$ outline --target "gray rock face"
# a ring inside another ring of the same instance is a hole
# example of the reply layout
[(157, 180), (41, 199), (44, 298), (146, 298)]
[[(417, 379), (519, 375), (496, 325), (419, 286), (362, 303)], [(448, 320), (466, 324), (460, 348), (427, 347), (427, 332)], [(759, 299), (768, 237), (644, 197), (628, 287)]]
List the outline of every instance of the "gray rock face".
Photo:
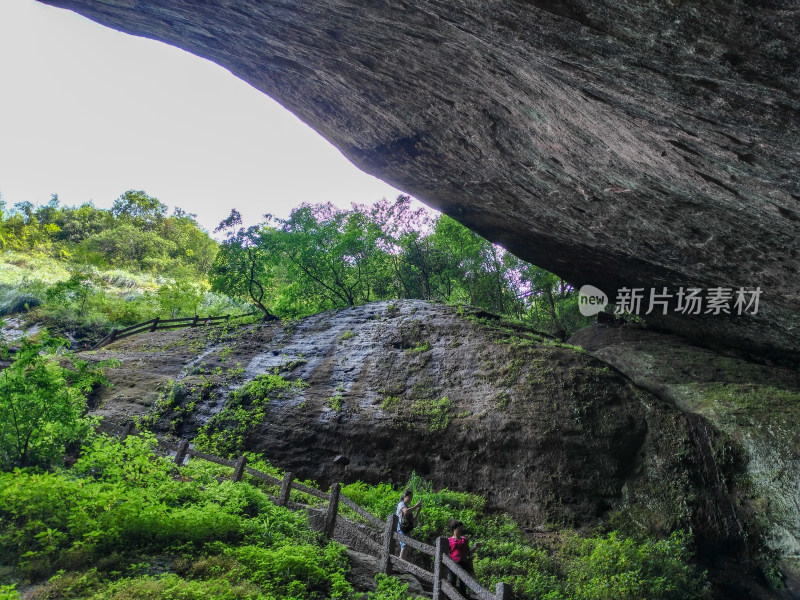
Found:
[(649, 321), (704, 343), (733, 346), (756, 353), (800, 359), (798, 232), (800, 220), (800, 120), (800, 11), (793, 1), (653, 0), (635, 3), (612, 0), (445, 2), (430, 0), (241, 3), (233, 0), (205, 3), (165, 0), (44, 0), (124, 31), (165, 41), (217, 62), (283, 104), (333, 143), (358, 166), (436, 207), (520, 256), (553, 271), (576, 285), (592, 283), (614, 296), (620, 287), (762, 287), (760, 312), (753, 317), (652, 315)]
[[(80, 355), (90, 361), (116, 357), (122, 364), (108, 373), (114, 386), (100, 388), (91, 400), (92, 414), (121, 427), (138, 415), (162, 435), (198, 441), (198, 428), (210, 422), (212, 431), (242, 433), (240, 450), (254, 451), (278, 467), (326, 486), (335, 481), (405, 484), (413, 470), (440, 488), (479, 493), (491, 506), (511, 513), (532, 536), (548, 530), (547, 524), (589, 529), (600, 524), (632, 536), (663, 536), (677, 529), (692, 531), (697, 556), (709, 573), (717, 599), (792, 598), (800, 596), (800, 509), (797, 502), (800, 467), (800, 372), (760, 365), (692, 346), (682, 339), (632, 327), (596, 326), (577, 333), (570, 341), (587, 349), (559, 343), (485, 312), (407, 301), (375, 303), (316, 315), (297, 322), (252, 324), (233, 329), (203, 328), (149, 332), (116, 341), (100, 350)], [(265, 373), (278, 373), (303, 385), (271, 393), (259, 416), (241, 430), (230, 413), (215, 424), (208, 417), (224, 408), (232, 393)], [(766, 590), (758, 569), (775, 574), (778, 567), (786, 593)]]
[[(725, 406), (707, 417), (678, 409), (672, 401), (641, 390), (614, 369), (576, 347), (565, 345), (483, 312), (408, 300), (376, 303), (314, 315), (296, 323), (261, 323), (225, 332), (211, 328), (150, 332), (116, 341), (86, 359), (117, 358), (122, 364), (108, 374), (115, 387), (98, 389), (92, 413), (120, 426), (138, 414), (163, 434), (197, 441), (205, 435), (241, 433), (241, 450), (250, 450), (301, 479), (316, 479), (324, 488), (334, 481), (406, 484), (413, 471), (440, 487), (479, 493), (491, 507), (509, 512), (532, 536), (550, 524), (586, 529), (602, 524), (628, 535), (665, 535), (677, 529), (692, 530), (699, 559), (708, 564), (719, 598), (767, 598), (752, 575), (753, 556), (778, 533), (788, 542), (773, 547), (790, 568), (800, 534), (796, 506), (765, 510), (762, 501), (779, 488), (781, 505), (795, 482), (797, 447), (758, 432), (759, 477), (766, 484), (752, 500), (734, 431), (713, 423), (746, 423), (737, 416), (763, 396), (776, 409), (782, 431), (797, 420), (798, 408), (784, 418), (783, 410), (800, 405), (793, 391), (776, 391), (784, 372), (725, 359), (705, 350), (667, 356), (676, 380), (691, 382), (695, 357), (704, 357), (710, 378), (718, 367), (770, 381), (764, 389), (712, 387), (709, 392), (748, 396), (742, 406)], [(244, 430), (223, 413), (216, 423), (207, 419), (208, 409), (221, 410), (220, 401), (264, 373), (277, 371), (288, 381), (300, 380), (304, 385), (274, 394)], [(787, 455), (768, 472), (763, 463), (778, 454)], [(646, 352), (637, 352), (627, 361), (653, 362)], [(199, 434), (198, 428), (209, 422), (211, 429)], [(652, 334), (656, 344), (665, 336)]]
[(747, 507), (744, 527), (750, 531), (759, 530), (766, 549), (776, 557), (781, 570), (788, 597), (800, 598), (800, 506), (797, 500), (800, 482), (800, 433), (796, 426), (800, 412), (800, 374), (793, 370), (758, 365), (698, 348), (677, 337), (655, 333), (628, 326), (596, 325), (576, 333), (570, 340), (628, 376), (636, 385), (685, 412), (700, 417), (721, 434), (720, 439), (728, 439), (727, 450), (738, 449), (747, 486), (736, 491), (736, 502)]

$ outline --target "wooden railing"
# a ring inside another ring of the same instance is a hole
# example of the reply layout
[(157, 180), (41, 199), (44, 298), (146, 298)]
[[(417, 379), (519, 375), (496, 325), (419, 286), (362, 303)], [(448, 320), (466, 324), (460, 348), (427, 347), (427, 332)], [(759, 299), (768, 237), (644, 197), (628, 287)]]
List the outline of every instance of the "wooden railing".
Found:
[(250, 316), (258, 313), (253, 312), (238, 315), (227, 315), (214, 317), (210, 316), (205, 317), (201, 317), (197, 315), (193, 317), (170, 319), (161, 319), (157, 317), (153, 319), (133, 325), (123, 329), (114, 329), (91, 349), (96, 350), (113, 341), (140, 333), (180, 328), (212, 325), (223, 321)]
[[(497, 583), (494, 594), (481, 586), (473, 577), (448, 556), (449, 547), (447, 537), (438, 537), (434, 547), (404, 535), (400, 538), (397, 529), (398, 518), (393, 512), (383, 521), (352, 500), (340, 494), (340, 483), (333, 483), (329, 492), (323, 492), (297, 482), (291, 472), (286, 472), (281, 480), (246, 465), (246, 457), (242, 456), (234, 460), (225, 459), (193, 449), (189, 441), (184, 439), (176, 444), (159, 439), (159, 445), (175, 453), (174, 464), (181, 465), (190, 458), (197, 458), (228, 467), (233, 468), (232, 481), (241, 481), (246, 474), (272, 485), (279, 486), (278, 496), (269, 498), (277, 505), (296, 510), (321, 510), (308, 504), (291, 501), (291, 491), (295, 490), (327, 502), (319, 528), (330, 539), (345, 537), (345, 545), (352, 545), (347, 541), (354, 540), (361, 546), (378, 555), (380, 571), (387, 574), (398, 571), (409, 573), (422, 580), (433, 585), (433, 600), (440, 600), (445, 597), (454, 600), (466, 600), (447, 579), (447, 572), (452, 571), (480, 600), (511, 600), (510, 587), (503, 583)], [(421, 553), (433, 557), (433, 573), (394, 555), (396, 542), (401, 541)], [(366, 521), (368, 531), (362, 531), (357, 524), (339, 513), (340, 504), (345, 506)], [(132, 422), (125, 429), (104, 423), (101, 428), (121, 435), (122, 439), (137, 432)], [(374, 541), (379, 535), (381, 543)]]

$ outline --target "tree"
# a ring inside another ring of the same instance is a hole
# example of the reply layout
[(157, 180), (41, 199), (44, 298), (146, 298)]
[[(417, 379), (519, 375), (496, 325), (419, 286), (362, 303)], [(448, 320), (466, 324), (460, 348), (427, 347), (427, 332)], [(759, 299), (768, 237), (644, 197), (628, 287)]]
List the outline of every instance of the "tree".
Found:
[(181, 314), (189, 316), (197, 314), (198, 308), (204, 297), (203, 291), (196, 285), (186, 280), (178, 280), (160, 286), (155, 295), (162, 313), (169, 313), (171, 317), (175, 317)]
[(560, 337), (567, 335), (563, 319), (559, 314), (559, 303), (569, 303), (571, 289), (554, 275), (526, 263), (446, 216), (432, 218), (424, 209), (413, 209), (409, 196), (401, 196), (393, 201), (383, 201), (369, 208), (355, 205), (349, 210), (341, 210), (331, 205), (303, 205), (293, 210), (288, 219), (269, 218), (258, 226), (243, 229), (239, 213), (235, 209), (216, 231), (229, 230), (210, 275), (214, 290), (237, 296), (247, 296), (267, 314), (298, 317), (328, 309), (355, 305), (374, 300), (402, 297), (470, 304), (519, 318), (539, 319), (539, 304), (546, 308), (547, 325)]
[(179, 262), (192, 268), (196, 274), (204, 274), (208, 272), (212, 265), (219, 249), (218, 243), (210, 237), (208, 233), (201, 228), (195, 220), (195, 216), (176, 207), (173, 215), (163, 220), (159, 228), (159, 234), (165, 239), (173, 243), (174, 247), (171, 257)]
[(529, 287), (528, 297), (533, 298), (535, 303), (535, 313), (539, 312), (538, 302), (543, 301), (546, 313), (549, 317), (551, 327), (555, 335), (561, 339), (566, 339), (568, 334), (557, 313), (557, 305), (556, 296), (559, 292), (559, 284), (560, 280), (557, 276), (534, 265), (526, 264), (520, 275)]
[(148, 195), (144, 191), (130, 190), (122, 194), (112, 205), (111, 214), (118, 220), (130, 223), (136, 227), (148, 231), (154, 230), (165, 218), (167, 211), (167, 206), (155, 198)]
[[(20, 347), (14, 355), (11, 365), (0, 373), (0, 465), (4, 468), (51, 465), (63, 454), (66, 444), (80, 438), (87, 430), (89, 423), (84, 416), (86, 395), (95, 385), (109, 383), (104, 374), (105, 368), (115, 365), (113, 360), (99, 362), (91, 365), (85, 361), (75, 360), (72, 354), (66, 353), (56, 357), (56, 352), (68, 344), (67, 340), (44, 335), (39, 343), (24, 338)], [(9, 349), (4, 346), (0, 351), (5, 358), (9, 358)]]
[(92, 203), (85, 203), (79, 207), (62, 207), (54, 217), (54, 222), (60, 230), (56, 237), (58, 240), (72, 244), (77, 244), (97, 233), (113, 227), (113, 217), (109, 211), (96, 208)]
[(87, 239), (83, 244), (86, 249), (98, 253), (108, 262), (134, 263), (139, 269), (146, 269), (152, 262), (166, 259), (175, 248), (175, 244), (153, 231), (146, 231), (126, 223), (113, 229), (101, 231)]
[(209, 278), (213, 290), (222, 292), (235, 297), (248, 297), (258, 309), (262, 311), (265, 319), (272, 320), (277, 318), (264, 303), (268, 301), (266, 288), (274, 282), (276, 268), (274, 257), (262, 243), (261, 229), (265, 226), (256, 226), (248, 228), (241, 227), (242, 222), (240, 213), (233, 208), (231, 214), (216, 227), (215, 232), (229, 231), (216, 256)]

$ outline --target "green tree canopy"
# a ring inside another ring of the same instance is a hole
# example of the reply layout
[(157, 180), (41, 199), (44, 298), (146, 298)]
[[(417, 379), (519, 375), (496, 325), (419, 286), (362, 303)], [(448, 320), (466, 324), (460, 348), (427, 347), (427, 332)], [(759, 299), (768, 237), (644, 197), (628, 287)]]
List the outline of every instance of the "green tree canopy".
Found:
[(111, 214), (118, 220), (130, 223), (136, 227), (146, 230), (152, 230), (159, 226), (167, 214), (167, 206), (155, 198), (150, 196), (143, 191), (129, 190), (122, 194), (114, 203), (111, 209)]

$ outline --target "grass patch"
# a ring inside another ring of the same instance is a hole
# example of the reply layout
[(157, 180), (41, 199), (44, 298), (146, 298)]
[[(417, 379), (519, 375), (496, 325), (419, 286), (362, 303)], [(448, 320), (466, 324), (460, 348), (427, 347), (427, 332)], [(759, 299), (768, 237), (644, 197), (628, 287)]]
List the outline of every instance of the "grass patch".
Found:
[(429, 351), (430, 349), (430, 343), (426, 340), (417, 343), (414, 347), (410, 348), (405, 351), (406, 354), (417, 354)]

